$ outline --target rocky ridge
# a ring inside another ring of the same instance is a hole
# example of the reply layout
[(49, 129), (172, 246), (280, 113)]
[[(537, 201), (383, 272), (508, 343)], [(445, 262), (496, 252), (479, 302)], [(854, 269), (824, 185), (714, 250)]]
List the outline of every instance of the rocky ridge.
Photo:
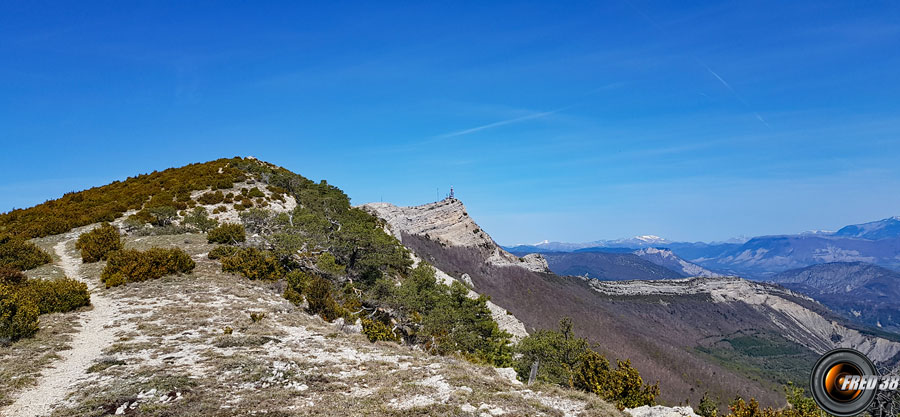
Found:
[(586, 280), (594, 290), (606, 295), (623, 296), (661, 296), (708, 295), (713, 303), (744, 303), (769, 317), (774, 324), (783, 330), (784, 336), (818, 353), (823, 353), (836, 347), (851, 347), (862, 352), (877, 362), (887, 362), (900, 354), (900, 343), (850, 328), (812, 309), (819, 304), (808, 297), (775, 285), (753, 282), (736, 277), (721, 277), (717, 278), (696, 278), (655, 281), (608, 281)]

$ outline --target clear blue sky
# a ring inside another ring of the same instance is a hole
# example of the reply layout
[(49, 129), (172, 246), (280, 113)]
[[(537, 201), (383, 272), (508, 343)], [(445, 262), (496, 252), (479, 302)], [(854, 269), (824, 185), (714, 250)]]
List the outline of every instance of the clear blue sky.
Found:
[(65, 193), (162, 168), (233, 155), (250, 155), (276, 163), (316, 180), (323, 178), (347, 191), (355, 204), (383, 200), (405, 205), (428, 203), (454, 185), (472, 216), (500, 243), (511, 244), (543, 240), (584, 241), (653, 233), (676, 240), (718, 240), (730, 237), (826, 229), (900, 214), (900, 6), (895, 2), (655, 2), (625, 0), (605, 2), (405, 2), (334, 2), (308, 6), (287, 2), (145, 2), (2, 2), (0, 19), (0, 210), (32, 205)]

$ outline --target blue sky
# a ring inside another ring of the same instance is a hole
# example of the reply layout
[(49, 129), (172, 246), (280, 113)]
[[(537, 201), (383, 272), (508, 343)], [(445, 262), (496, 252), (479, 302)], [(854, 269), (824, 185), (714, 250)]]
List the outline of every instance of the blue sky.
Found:
[(432, 201), (452, 184), (474, 218), (501, 244), (543, 241), (585, 241), (651, 233), (679, 240), (723, 240), (731, 237), (828, 229), (900, 214), (900, 7), (894, 2), (620, 2), (479, 2), (449, 3), (330, 2), (314, 5), (272, 2), (137, 2), (3, 3), (0, 7), (0, 172), (0, 210), (28, 206), (77, 190), (157, 169), (234, 155), (254, 155), (314, 179), (325, 179), (346, 191), (355, 204), (383, 200), (407, 206)]

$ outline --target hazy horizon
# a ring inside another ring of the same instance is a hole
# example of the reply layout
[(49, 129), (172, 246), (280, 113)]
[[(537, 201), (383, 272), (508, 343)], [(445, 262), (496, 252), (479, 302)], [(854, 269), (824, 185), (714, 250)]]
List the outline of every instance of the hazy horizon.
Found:
[(507, 245), (542, 241), (583, 242), (653, 234), (675, 241), (721, 241), (740, 236), (798, 233), (878, 220), (900, 214), (900, 79), (890, 70), (900, 65), (900, 6), (894, 3), (740, 2), (689, 5), (627, 0), (607, 3), (412, 5), (356, 3), (301, 5), (290, 3), (238, 4), (225, 8), (193, 3), (154, 3), (143, 5), (64, 4), (51, 8), (16, 2), (0, 5), (0, 49), (7, 61), (0, 68), (0, 131), (6, 151), (0, 157), (0, 210), (30, 206), (62, 194), (169, 167), (237, 155), (251, 155), (343, 189), (356, 204), (383, 200), (400, 205), (419, 205), (442, 197), (452, 184), (474, 218), (497, 241)]

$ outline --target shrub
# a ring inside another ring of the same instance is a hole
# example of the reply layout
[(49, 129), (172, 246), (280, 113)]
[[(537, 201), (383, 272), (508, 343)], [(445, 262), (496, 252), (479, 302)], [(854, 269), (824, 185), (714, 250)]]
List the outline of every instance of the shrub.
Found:
[(250, 198), (256, 198), (265, 197), (265, 194), (260, 190), (256, 187), (250, 188), (246, 195)]
[(184, 216), (183, 224), (194, 228), (202, 232), (207, 232), (218, 225), (218, 221), (214, 219), (209, 219), (207, 210), (202, 207), (196, 207), (191, 212)]
[(20, 238), (15, 238), (8, 235), (4, 235), (0, 237), (0, 266), (25, 271), (53, 261), (51, 256), (32, 243)]
[(245, 231), (243, 225), (227, 223), (219, 226), (209, 231), (207, 237), (208, 243), (232, 244), (246, 241)]
[(177, 216), (177, 209), (172, 206), (156, 206), (141, 210), (141, 212), (145, 212), (151, 219), (150, 223), (155, 226), (165, 226), (170, 225)]
[(136, 250), (121, 250), (109, 254), (107, 264), (101, 274), (101, 281), (105, 283), (107, 287), (117, 286), (129, 282), (136, 282), (159, 278), (168, 275), (178, 273), (189, 273), (194, 269), (195, 263), (186, 252), (178, 248), (167, 249), (161, 248), (152, 248), (143, 252)]
[(23, 284), (26, 282), (27, 278), (24, 273), (18, 270), (6, 267), (0, 267), (0, 285), (9, 285), (14, 286)]
[(276, 280), (282, 276), (284, 272), (279, 262), (271, 252), (265, 251), (255, 248), (245, 248), (237, 251), (232, 255), (222, 259), (222, 271), (238, 273), (252, 280)]
[(306, 285), (306, 299), (309, 305), (308, 310), (309, 313), (318, 315), (325, 320), (330, 322), (340, 316), (339, 308), (332, 295), (332, 285), (329, 281), (314, 275)]
[(266, 317), (266, 313), (257, 313), (253, 312), (251, 313), (250, 314), (250, 318), (252, 323), (257, 323), (261, 321)]
[(322, 272), (331, 277), (337, 277), (343, 275), (346, 269), (344, 266), (337, 263), (335, 257), (331, 253), (325, 252), (318, 256), (316, 263), (316, 267)]
[(570, 387), (574, 385), (573, 374), (578, 368), (584, 357), (589, 351), (588, 343), (585, 339), (576, 337), (572, 325), (571, 319), (565, 318), (560, 321), (558, 330), (539, 330), (524, 338), (520, 341), (516, 348), (517, 353), (519, 354), (514, 366), (520, 378), (524, 380), (528, 378), (532, 364), (537, 360), (540, 364), (537, 375), (537, 380), (544, 382)]
[(24, 291), (20, 288), (7, 285), (0, 285), (0, 343), (9, 343), (25, 337), (29, 337), (37, 332), (39, 324), (38, 316), (40, 312), (35, 301), (28, 291)]
[(77, 280), (68, 278), (62, 278), (54, 280), (29, 280), (26, 287), (31, 293), (33, 298), (38, 306), (40, 314), (44, 314), (56, 312), (68, 312), (90, 304), (90, 296), (86, 284)]
[(621, 410), (625, 408), (632, 408), (647, 405), (651, 406), (655, 404), (655, 399), (659, 394), (659, 388), (658, 383), (653, 385), (645, 385), (637, 370), (632, 367), (630, 361), (617, 361), (617, 369), (611, 369), (606, 358), (590, 349), (585, 356), (579, 368), (575, 374), (574, 381), (575, 387), (595, 394), (613, 403)]
[(362, 322), (362, 333), (367, 336), (371, 342), (382, 341), (398, 341), (399, 339), (393, 332), (389, 325), (379, 320), (373, 320), (365, 318), (361, 320)]
[(207, 192), (201, 195), (197, 198), (198, 202), (199, 202), (205, 205), (211, 205), (221, 203), (225, 198), (222, 192), (217, 190), (213, 192)]
[(233, 255), (239, 250), (237, 247), (228, 245), (219, 245), (212, 249), (208, 254), (208, 259), (215, 260), (225, 258)]
[(707, 392), (705, 392), (698, 405), (696, 412), (699, 416), (704, 417), (717, 417), (718, 413), (718, 406), (715, 401), (714, 402)]
[(118, 228), (107, 223), (103, 223), (102, 225), (88, 232), (81, 234), (76, 242), (76, 248), (81, 251), (82, 261), (86, 263), (96, 262), (101, 260), (105, 260), (109, 253), (123, 248)]

